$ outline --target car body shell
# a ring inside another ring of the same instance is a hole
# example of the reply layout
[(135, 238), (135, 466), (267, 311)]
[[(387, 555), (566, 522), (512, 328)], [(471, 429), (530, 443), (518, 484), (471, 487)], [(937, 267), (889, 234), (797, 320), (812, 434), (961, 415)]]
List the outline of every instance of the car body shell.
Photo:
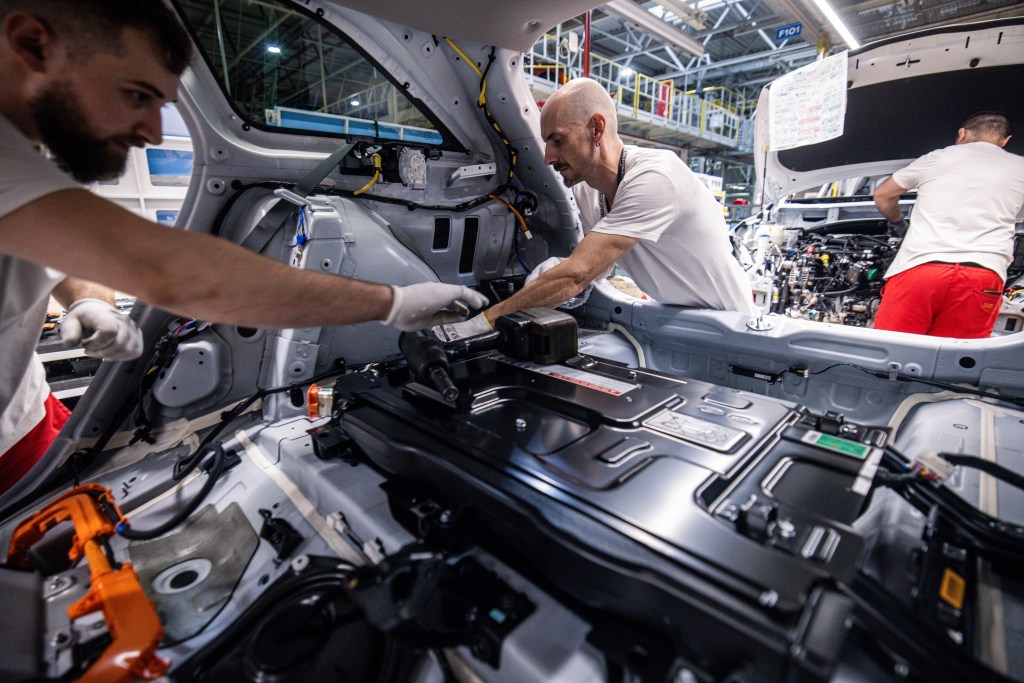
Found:
[[(440, 650), (483, 681), (529, 681), (642, 680), (838, 679), (850, 674), (928, 678), (949, 665), (960, 671), (1021, 677), (1012, 634), (1021, 592), (1005, 589), (1009, 642), (977, 632), (932, 629), (911, 596), (919, 587), (910, 558), (927, 520), (901, 498), (878, 492), (858, 517), (838, 523), (844, 566), (831, 573), (726, 529), (707, 483), (748, 466), (805, 410), (820, 423), (868, 425), (907, 453), (949, 449), (1012, 465), (1024, 424), (1024, 334), (965, 342), (778, 317), (689, 309), (631, 297), (603, 281), (579, 310), (580, 352), (599, 360), (575, 371), (633, 386), (638, 403), (672, 399), (717, 410), (745, 402), (759, 410), (752, 424), (722, 419), (751, 460), (706, 449), (680, 459), (658, 458), (630, 479), (593, 481), (568, 458), (555, 458), (581, 430), (639, 438), (651, 416), (559, 384), (532, 398), (520, 396), (538, 371), (489, 359), (455, 363), (456, 384), (482, 400), (461, 414), (444, 412), (427, 390), (389, 379), (401, 369), (396, 331), (374, 322), (339, 328), (255, 330), (223, 325), (195, 325), (140, 397), (157, 341), (184, 321), (141, 303), (132, 311), (149, 344), (139, 363), (104, 363), (46, 461), (1, 499), (6, 510), (0, 537), (9, 539), (18, 521), (56, 494), (37, 487), (74, 459), (87, 479), (108, 487), (136, 529), (151, 528), (171, 517), (200, 488), (203, 474), (172, 482), (170, 468), (213, 431), (236, 460), (180, 535), (157, 542), (111, 539), (112, 553), (131, 560), (166, 623), (160, 652), (181, 680), (214, 680), (255, 665), (265, 673), (285, 664), (259, 660), (260, 633), (289, 621), (273, 605), (303, 605), (303, 576), (352, 589), (348, 564), (371, 566), (382, 551), (423, 589), (397, 606), (375, 592), (359, 599), (379, 629), (426, 606), (432, 593), (457, 606), (470, 599), (476, 616), (499, 585), (509, 615), (523, 595), (529, 604), (508, 632), (491, 623), (482, 642), (438, 621), (392, 630), (371, 658), (375, 680), (440, 680), (447, 668)], [(273, 189), (292, 186), (346, 140), (324, 132), (287, 130), (247, 118), (225, 93), (207, 49), (184, 76), (179, 106), (195, 145), (193, 175), (176, 229), (213, 233), (299, 267), (395, 284), (434, 280), (480, 287), (494, 297), (520, 284), (526, 266), (570, 251), (580, 237), (573, 200), (543, 156), (537, 107), (523, 79), (522, 52), (547, 28), (594, 4), (299, 2), (288, 9), (341, 32), (442, 130), (445, 143), (423, 148), (425, 187), (391, 178), (363, 196), (351, 194), (369, 177), (355, 161), (330, 173), (310, 195), (308, 219), (314, 240), (298, 249), (290, 227), (253, 242), (254, 228), (279, 200)], [(976, 52), (954, 52), (966, 33), (1009, 46), (981, 54), (982, 67), (1021, 69), (1024, 23), (1006, 20), (977, 28), (943, 30), (865, 47), (848, 57), (853, 91), (885, 86), (898, 60), (938, 50), (961, 68)], [(847, 123), (847, 131), (895, 137), (929, 125), (891, 161), (850, 159), (852, 175), (882, 174), (950, 138), (961, 114), (921, 102), (918, 120), (886, 108), (888, 126)], [(305, 390), (315, 377), (339, 379), (336, 402), (353, 401), (347, 435), (367, 458), (316, 458), (314, 444), (327, 418), (308, 418)], [(764, 195), (778, 201), (793, 190), (835, 180), (836, 172), (774, 154), (759, 160)], [(992, 517), (1024, 522), (1020, 493), (964, 473), (950, 485)], [(473, 201), (498, 190), (510, 167), (502, 136), (518, 151), (513, 176), (536, 244), (525, 246), (515, 216), (501, 202)], [(457, 588), (418, 582), (469, 554), (491, 574)], [(896, 612), (872, 614), (849, 606), (867, 575)], [(69, 651), (51, 638), (39, 676), (56, 677), (71, 669)], [(972, 582), (971, 610), (1003, 610), (998, 600), (979, 598), (995, 590), (982, 565)], [(444, 515), (461, 512), (485, 527), (455, 540), (445, 535)], [(465, 58), (487, 69), (487, 104), (501, 137), (477, 105), (481, 79)], [(844, 163), (842, 139), (817, 145), (814, 158)], [(893, 638), (873, 660), (858, 644), (880, 634)], [(52, 576), (81, 576), (53, 560), (40, 563)], [(51, 606), (46, 628), (76, 628)], [(293, 652), (332, 651), (312, 635)], [(517, 448), (501, 468), (486, 460), (512, 444)], [(890, 551), (889, 565), (873, 554), (855, 555), (861, 545)], [(393, 598), (409, 585), (380, 573)], [(913, 66), (930, 75), (943, 70), (928, 57)], [(204, 576), (175, 593), (173, 577)], [(442, 500), (450, 507), (430, 509), (409, 500)], [(517, 440), (539, 423), (537, 442)], [(288, 526), (301, 540), (287, 553)], [(399, 144), (355, 136), (350, 143)], [(822, 626), (828, 614), (855, 616)], [(249, 656), (240, 669), (217, 668)], [(338, 665), (319, 653), (314, 666)], [(962, 655), (951, 642), (970, 640)]]

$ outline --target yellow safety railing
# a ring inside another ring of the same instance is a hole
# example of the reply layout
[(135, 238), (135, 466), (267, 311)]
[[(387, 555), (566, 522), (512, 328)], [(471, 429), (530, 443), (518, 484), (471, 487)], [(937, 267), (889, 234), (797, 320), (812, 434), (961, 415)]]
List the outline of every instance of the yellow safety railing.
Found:
[(744, 98), (734, 91), (724, 86), (712, 86), (704, 88), (702, 92), (705, 93), (705, 101), (709, 100), (714, 104), (735, 113), (740, 113), (744, 106)]
[(533, 50), (523, 59), (524, 69), (528, 78), (550, 82), (556, 85), (560, 85), (575, 77), (582, 76), (580, 53), (564, 55), (560, 47), (560, 37), (549, 34), (545, 34), (534, 46)]
[[(753, 110), (756, 101), (750, 102), (737, 92), (721, 85), (705, 88), (699, 92), (677, 88), (671, 80), (660, 80), (598, 55), (591, 54), (590, 77), (602, 84), (614, 98), (621, 114), (628, 112), (634, 118), (657, 123), (715, 141), (736, 146), (739, 141), (741, 124)], [(582, 75), (581, 52), (570, 54), (560, 48), (562, 37), (546, 34), (535, 45), (524, 61), (525, 73), (529, 81), (545, 81), (557, 86)]]

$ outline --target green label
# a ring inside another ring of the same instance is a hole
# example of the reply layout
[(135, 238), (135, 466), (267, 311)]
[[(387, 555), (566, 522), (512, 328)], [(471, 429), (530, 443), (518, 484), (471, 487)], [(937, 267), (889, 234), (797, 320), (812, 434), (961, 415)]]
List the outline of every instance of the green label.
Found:
[(825, 434), (821, 434), (814, 442), (816, 445), (847, 455), (860, 459), (864, 459), (867, 455), (870, 449), (867, 445), (841, 438)]

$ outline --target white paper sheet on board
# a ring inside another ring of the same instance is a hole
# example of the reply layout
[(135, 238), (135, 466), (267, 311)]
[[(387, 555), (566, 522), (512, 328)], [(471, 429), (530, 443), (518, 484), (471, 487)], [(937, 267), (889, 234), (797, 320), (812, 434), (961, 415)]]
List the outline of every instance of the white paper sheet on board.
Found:
[(769, 151), (778, 151), (829, 140), (842, 135), (846, 109), (847, 53), (843, 52), (805, 66), (776, 80), (771, 86), (769, 104)]

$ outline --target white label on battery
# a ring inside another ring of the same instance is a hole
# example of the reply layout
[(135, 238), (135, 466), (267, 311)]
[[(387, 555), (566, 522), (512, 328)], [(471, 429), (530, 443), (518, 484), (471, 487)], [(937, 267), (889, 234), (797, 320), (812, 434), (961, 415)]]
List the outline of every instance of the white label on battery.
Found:
[(641, 423), (648, 427), (688, 441), (694, 442), (722, 452), (727, 452), (743, 438), (745, 432), (666, 409)]
[(572, 383), (616, 396), (621, 396), (637, 388), (636, 385), (569, 367), (561, 365), (539, 365), (525, 361), (516, 360), (499, 354), (496, 359), (520, 368)]

